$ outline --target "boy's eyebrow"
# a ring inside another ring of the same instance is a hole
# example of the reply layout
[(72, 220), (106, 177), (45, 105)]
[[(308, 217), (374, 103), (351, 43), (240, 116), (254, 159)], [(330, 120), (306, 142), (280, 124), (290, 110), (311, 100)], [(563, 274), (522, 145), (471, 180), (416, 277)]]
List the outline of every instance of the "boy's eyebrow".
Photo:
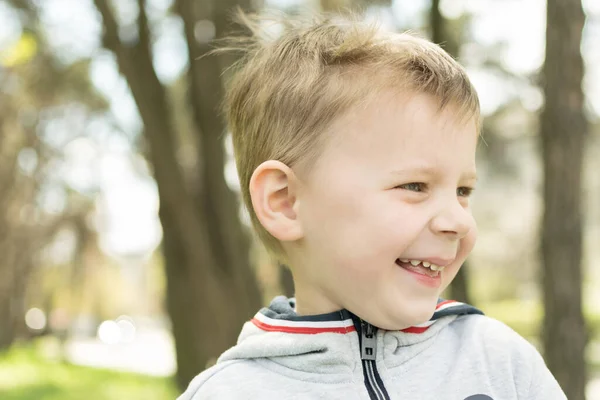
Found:
[[(408, 167), (404, 169), (394, 170), (390, 173), (395, 176), (404, 176), (407, 174), (417, 174), (420, 176), (435, 176), (440, 172), (437, 168), (429, 166), (417, 166), (413, 167)], [(470, 171), (464, 174), (460, 177), (466, 180), (472, 180), (477, 181), (478, 179), (476, 171)]]
[(409, 173), (416, 173), (422, 175), (434, 175), (438, 174), (436, 168), (429, 166), (413, 166), (411, 167), (407, 167), (402, 169), (394, 170), (390, 173), (393, 175), (397, 175), (401, 176), (406, 174)]

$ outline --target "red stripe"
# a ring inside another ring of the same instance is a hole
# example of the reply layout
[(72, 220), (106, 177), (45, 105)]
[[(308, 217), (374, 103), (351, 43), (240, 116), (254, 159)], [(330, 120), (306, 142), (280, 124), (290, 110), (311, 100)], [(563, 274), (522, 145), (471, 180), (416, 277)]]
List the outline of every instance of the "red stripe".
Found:
[(401, 330), (403, 332), (408, 333), (412, 333), (419, 334), (424, 332), (428, 330), (429, 328), (429, 326), (425, 327), (411, 327)]
[(443, 306), (447, 304), (453, 303), (457, 303), (457, 301), (453, 300), (446, 300), (442, 302), (438, 304), (437, 303), (436, 310)]
[(344, 334), (349, 333), (355, 331), (355, 326), (341, 327), (325, 327), (321, 328), (309, 327), (300, 327), (278, 326), (271, 325), (264, 323), (254, 317), (251, 322), (259, 328), (265, 331), (274, 332), (279, 332), (301, 334), (307, 334), (330, 333), (339, 333)]
[[(291, 327), (270, 325), (262, 322), (254, 318), (251, 321), (259, 328), (265, 331), (304, 334), (333, 333), (341, 333), (343, 334), (356, 331), (355, 330), (354, 326), (342, 327), (328, 327), (324, 328), (306, 327)], [(411, 327), (401, 330), (402, 332), (420, 334), (428, 330), (430, 326), (425, 327)], [(436, 305), (436, 310), (445, 305), (458, 302), (454, 300), (446, 300)]]

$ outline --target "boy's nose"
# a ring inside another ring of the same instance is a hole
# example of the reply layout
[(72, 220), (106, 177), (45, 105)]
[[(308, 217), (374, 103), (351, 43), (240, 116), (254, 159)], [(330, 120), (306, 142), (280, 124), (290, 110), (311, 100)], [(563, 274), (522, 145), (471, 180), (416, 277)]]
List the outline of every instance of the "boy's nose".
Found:
[(462, 205), (456, 200), (452, 204), (448, 204), (439, 211), (431, 221), (431, 227), (434, 233), (452, 237), (452, 239), (461, 239), (467, 235), (475, 226), (475, 222), (471, 212)]

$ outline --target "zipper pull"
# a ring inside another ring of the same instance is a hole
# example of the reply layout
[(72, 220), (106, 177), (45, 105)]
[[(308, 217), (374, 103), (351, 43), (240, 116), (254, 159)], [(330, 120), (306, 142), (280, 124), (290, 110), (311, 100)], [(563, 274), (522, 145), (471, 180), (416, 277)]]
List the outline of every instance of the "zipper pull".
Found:
[(361, 321), (361, 360), (376, 360), (376, 350), (377, 346), (376, 331), (375, 327), (367, 322)]

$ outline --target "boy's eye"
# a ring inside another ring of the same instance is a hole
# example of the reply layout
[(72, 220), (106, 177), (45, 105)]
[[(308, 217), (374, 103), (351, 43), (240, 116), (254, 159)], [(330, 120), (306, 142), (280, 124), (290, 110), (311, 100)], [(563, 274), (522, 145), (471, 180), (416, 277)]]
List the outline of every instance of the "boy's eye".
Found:
[(469, 197), (472, 193), (474, 189), (469, 187), (461, 187), (457, 188), (457, 195), (460, 197)]
[(421, 182), (415, 182), (411, 183), (403, 184), (396, 187), (402, 189), (403, 189), (416, 192), (421, 192), (425, 191), (426, 187), (426, 184)]

